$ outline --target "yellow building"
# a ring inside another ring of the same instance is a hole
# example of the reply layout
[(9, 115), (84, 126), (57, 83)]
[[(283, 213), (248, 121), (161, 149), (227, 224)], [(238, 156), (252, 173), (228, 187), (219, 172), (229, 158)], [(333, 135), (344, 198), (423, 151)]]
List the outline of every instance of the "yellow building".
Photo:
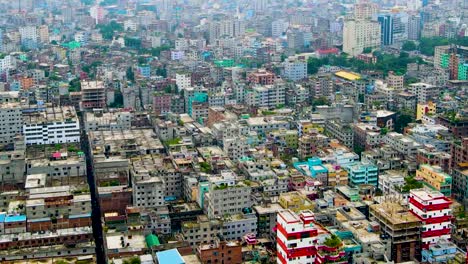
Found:
[(299, 135), (304, 135), (310, 133), (310, 132), (315, 131), (319, 133), (323, 133), (324, 132), (324, 128), (323, 126), (319, 124), (313, 123), (307, 120), (300, 120), (298, 123), (298, 127)]
[(282, 193), (280, 195), (279, 200), (279, 204), (285, 209), (289, 209), (295, 212), (298, 212), (304, 210), (313, 210), (314, 208), (314, 204), (311, 200), (300, 193), (296, 191), (292, 191), (294, 192)]
[(420, 166), (420, 168), (416, 172), (416, 178), (422, 179), (426, 185), (435, 190), (439, 191), (448, 197), (451, 196), (451, 192), (452, 178), (451, 176), (443, 172), (442, 168), (438, 166), (433, 166), (425, 164)]
[(277, 130), (270, 133), (270, 137), (276, 141), (276, 142), (283, 143), (287, 146), (285, 147), (297, 149), (298, 147), (298, 132), (295, 130), (279, 129), (281, 130)]
[(341, 167), (336, 165), (326, 164), (323, 165), (328, 169), (328, 186), (347, 185), (348, 183), (348, 172)]
[(421, 120), (422, 116), (425, 115), (434, 115), (436, 112), (436, 104), (431, 101), (430, 101), (426, 104), (417, 104), (416, 120)]

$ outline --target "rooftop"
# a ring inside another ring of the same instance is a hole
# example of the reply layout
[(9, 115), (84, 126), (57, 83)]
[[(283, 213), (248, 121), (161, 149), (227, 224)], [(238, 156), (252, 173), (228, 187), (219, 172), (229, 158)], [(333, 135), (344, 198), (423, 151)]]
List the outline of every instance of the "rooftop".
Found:
[(177, 249), (171, 249), (169, 250), (161, 251), (156, 253), (156, 257), (158, 261), (158, 263), (163, 264), (185, 264), (185, 262), (184, 260)]

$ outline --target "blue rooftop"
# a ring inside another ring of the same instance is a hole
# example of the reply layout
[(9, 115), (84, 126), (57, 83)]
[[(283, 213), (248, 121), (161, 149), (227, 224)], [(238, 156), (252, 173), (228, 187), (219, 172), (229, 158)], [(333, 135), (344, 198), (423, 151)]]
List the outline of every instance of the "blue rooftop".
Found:
[(71, 219), (80, 218), (84, 218), (91, 217), (91, 213), (87, 213), (83, 214), (71, 215), (68, 217)]
[(3, 223), (6, 217), (6, 213), (2, 213), (1, 215), (0, 213), (0, 223)]
[(172, 250), (167, 250), (155, 253), (159, 264), (185, 264), (185, 262), (180, 254), (177, 249), (170, 249)]
[(17, 222), (26, 221), (26, 215), (8, 215), (10, 216), (6, 216), (5, 221), (5, 223)]

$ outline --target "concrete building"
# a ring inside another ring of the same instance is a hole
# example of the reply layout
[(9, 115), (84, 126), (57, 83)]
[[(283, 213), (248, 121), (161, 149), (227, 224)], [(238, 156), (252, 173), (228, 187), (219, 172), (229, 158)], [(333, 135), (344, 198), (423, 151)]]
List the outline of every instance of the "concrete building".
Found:
[(86, 131), (112, 130), (125, 130), (131, 128), (132, 114), (131, 112), (104, 112), (101, 110), (95, 110), (92, 112), (86, 112), (84, 120), (85, 120), (85, 127)]
[(418, 104), (425, 104), (432, 100), (437, 99), (437, 97), (439, 89), (435, 86), (429, 84), (423, 83), (413, 83), (415, 84), (410, 84), (409, 88), (409, 92), (415, 95), (416, 95)]
[[(291, 263), (295, 264), (304, 263), (325, 263), (329, 262), (342, 263), (346, 263), (345, 252), (341, 250), (341, 245), (331, 244), (327, 233), (322, 227), (315, 223), (315, 216), (313, 212), (308, 210), (301, 212), (297, 214), (289, 209), (278, 213), (277, 220), (277, 264)], [(330, 254), (331, 250), (335, 254)]]
[(74, 107), (66, 106), (61, 107), (47, 107), (42, 111), (33, 112), (23, 116), (24, 119), (23, 132), (26, 144), (29, 145), (55, 144), (80, 142), (80, 127), (78, 118)]
[(217, 239), (214, 244), (202, 244), (197, 247), (197, 254), (200, 259), (203, 263), (227, 263), (238, 264), (242, 263), (242, 247), (240, 243), (236, 241), (221, 241)]
[(284, 63), (284, 77), (289, 80), (293, 81), (297, 81), (308, 78), (307, 77), (307, 62), (305, 61), (294, 58), (288, 58)]
[(20, 103), (15, 102), (7, 103), (0, 103), (0, 145), (4, 145), (9, 144), (14, 142), (15, 137), (21, 135), (23, 131), (23, 124), (22, 109)]
[(348, 19), (344, 21), (343, 34), (343, 52), (345, 52), (352, 56), (356, 56), (362, 53), (365, 48), (369, 48), (373, 49), (379, 47), (381, 44), (381, 27), (379, 22), (367, 20), (362, 20)]
[(428, 165), (423, 163), (416, 172), (416, 177), (423, 179), (424, 182), (432, 188), (440, 192), (446, 196), (446, 197), (450, 197), (452, 193), (452, 178), (449, 174), (444, 173), (441, 167)]
[(327, 120), (325, 127), (325, 131), (326, 131), (332, 135), (332, 137), (337, 139), (341, 142), (346, 146), (350, 148), (353, 148), (354, 144), (354, 133), (352, 128), (347, 124), (343, 123), (338, 120)]
[(102, 81), (81, 81), (81, 103), (80, 105), (83, 109), (102, 108), (106, 106), (106, 96), (104, 84)]
[(271, 109), (277, 108), (279, 106), (285, 105), (285, 89), (284, 85), (268, 85), (260, 86), (258, 85), (253, 87), (253, 91), (255, 92), (256, 102), (255, 106), (261, 107), (265, 107)]
[(400, 196), (401, 194), (402, 188), (405, 184), (406, 183), (404, 177), (401, 172), (392, 170), (390, 170), (379, 175), (378, 184), (378, 188), (382, 191), (383, 195)]
[(390, 249), (387, 253), (388, 259), (394, 261), (397, 263), (418, 259), (421, 255), (420, 242), (420, 236), (421, 220), (398, 203), (394, 202), (385, 202), (378, 204), (374, 204), (370, 206), (370, 219), (379, 223), (382, 234), (389, 237), (390, 245)]
[(208, 201), (207, 216), (212, 219), (218, 216), (237, 214), (241, 213), (243, 209), (252, 206), (251, 194), (252, 190), (251, 187), (237, 181), (236, 176), (230, 172), (223, 172), (219, 177), (212, 177), (209, 179), (210, 183), (210, 188), (209, 193), (205, 194), (207, 196), (205, 201)]
[(408, 19), (408, 39), (411, 40), (419, 40), (421, 37), (422, 25), (421, 21), (421, 17), (418, 15), (410, 15)]
[(406, 157), (411, 157), (415, 159), (416, 158), (417, 150), (422, 147), (421, 145), (411, 138), (407, 136), (405, 136), (396, 132), (391, 132), (386, 134), (383, 138), (383, 142), (388, 145), (402, 155)]

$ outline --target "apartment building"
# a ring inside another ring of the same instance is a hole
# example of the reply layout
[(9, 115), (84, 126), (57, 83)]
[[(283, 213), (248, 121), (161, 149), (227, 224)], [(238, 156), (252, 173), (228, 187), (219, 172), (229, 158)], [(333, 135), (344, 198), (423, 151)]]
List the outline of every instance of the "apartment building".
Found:
[(432, 188), (440, 192), (446, 196), (446, 197), (450, 197), (452, 193), (452, 177), (443, 171), (441, 167), (437, 166), (433, 166), (426, 164), (422, 164), (416, 172), (416, 177), (421, 179), (428, 185)]
[(349, 177), (349, 181), (350, 185), (355, 186), (366, 184), (377, 186), (378, 182), (378, 167), (370, 163), (364, 162), (357, 162), (357, 163), (345, 166), (343, 167), (348, 171)]
[(378, 182), (378, 188), (382, 191), (383, 195), (399, 196), (402, 192), (402, 188), (405, 184), (405, 180), (403, 175), (398, 171), (389, 170), (379, 175)]
[(256, 97), (256, 101), (255, 105), (259, 107), (265, 107), (271, 109), (277, 108), (277, 107), (285, 104), (285, 89), (284, 85), (278, 84), (272, 85), (262, 85), (264, 86), (257, 85), (252, 88), (254, 92)]
[(307, 62), (303, 60), (300, 60), (296, 58), (288, 58), (284, 63), (284, 77), (289, 80), (293, 81), (297, 81), (308, 78), (307, 77)]
[(410, 84), (409, 89), (408, 89), (411, 94), (416, 95), (417, 103), (420, 104), (427, 104), (428, 102), (433, 100), (437, 98), (438, 93), (439, 89), (436, 86), (425, 83), (413, 83), (415, 84)]
[(222, 172), (220, 176), (212, 177), (209, 178), (210, 186), (209, 193), (205, 194), (206, 198), (205, 199), (208, 203), (207, 214), (210, 219), (220, 216), (236, 214), (241, 213), (244, 208), (250, 208), (252, 204), (251, 196), (252, 188), (244, 183), (237, 180), (237, 176), (231, 172)]
[(356, 56), (362, 53), (365, 48), (369, 48), (373, 49), (379, 47), (381, 43), (381, 26), (377, 21), (365, 20), (348, 19), (344, 21), (343, 34), (343, 52), (345, 52), (352, 56)]
[(80, 142), (80, 124), (74, 107), (68, 106), (63, 106), (61, 107), (46, 107), (45, 109), (23, 115), (24, 120), (23, 131), (26, 144), (30, 145), (57, 144), (64, 143), (76, 143)]
[(278, 213), (277, 220), (277, 263), (281, 264), (290, 263), (294, 264), (305, 263), (326, 263), (330, 262), (337, 263), (347, 263), (345, 252), (341, 249), (341, 245), (337, 243), (331, 243), (331, 240), (340, 240), (332, 235), (332, 237), (319, 225), (315, 221), (315, 216), (313, 212), (309, 210), (303, 211), (297, 214), (290, 210), (285, 210)]
[(421, 229), (421, 240), (423, 249), (427, 249), (432, 244), (436, 244), (443, 239), (451, 239), (451, 228), (452, 210), (450, 207), (452, 201), (440, 192), (434, 190), (424, 189), (415, 189), (410, 190), (409, 203), (409, 210), (423, 222)]
[(86, 131), (111, 130), (121, 130), (130, 129), (133, 116), (131, 112), (124, 112), (126, 111), (118, 112), (104, 112), (101, 110), (95, 110), (92, 112), (86, 112), (84, 120), (85, 122), (85, 127)]
[(387, 135), (383, 137), (383, 142), (388, 145), (402, 155), (406, 157), (415, 159), (416, 158), (417, 150), (422, 147), (421, 145), (411, 138), (407, 136), (405, 136), (396, 132), (389, 132), (391, 133), (387, 133)]
[(353, 130), (349, 125), (344, 123), (339, 120), (327, 120), (325, 124), (325, 131), (331, 134), (333, 138), (337, 139), (345, 145), (346, 147), (353, 148), (354, 144), (354, 132)]
[(20, 103), (16, 102), (11, 102), (7, 103), (0, 103), (0, 145), (4, 145), (9, 144), (14, 142), (15, 137), (22, 134), (23, 125), (22, 110)]

